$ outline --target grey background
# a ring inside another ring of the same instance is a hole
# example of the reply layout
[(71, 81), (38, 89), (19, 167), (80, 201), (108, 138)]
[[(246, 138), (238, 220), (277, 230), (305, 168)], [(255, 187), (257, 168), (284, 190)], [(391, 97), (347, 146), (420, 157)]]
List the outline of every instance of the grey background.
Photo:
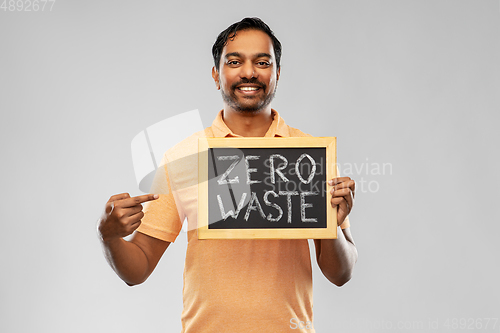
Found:
[[(484, 324), (480, 331), (500, 331), (500, 322), (485, 329), (486, 318), (500, 318), (498, 246), (499, 135), (497, 130), (500, 101), (500, 4), (499, 0), (407, 1), (309, 1), (253, 2), (79, 1), (57, 0), (51, 12), (0, 11), (0, 69), (2, 228), (0, 267), (0, 332), (180, 332), (182, 275), (186, 237), (184, 232), (168, 250), (147, 283), (129, 289), (104, 261), (94, 228), (106, 200), (114, 193), (139, 194), (132, 166), (130, 143), (134, 135), (152, 124), (185, 111), (199, 108), (205, 126), (209, 126), (222, 104), (211, 77), (211, 46), (219, 32), (245, 16), (259, 16), (269, 24), (283, 44), (282, 73), (274, 106), (289, 124), (316, 136), (338, 136), (338, 163), (371, 167), (349, 175), (365, 185), (364, 192), (358, 187), (356, 204), (351, 215), (352, 232), (360, 253), (352, 281), (338, 289), (324, 278), (313, 261), (316, 332), (471, 331), (450, 326), (461, 318)], [(374, 166), (390, 163), (384, 174), (372, 174)]]

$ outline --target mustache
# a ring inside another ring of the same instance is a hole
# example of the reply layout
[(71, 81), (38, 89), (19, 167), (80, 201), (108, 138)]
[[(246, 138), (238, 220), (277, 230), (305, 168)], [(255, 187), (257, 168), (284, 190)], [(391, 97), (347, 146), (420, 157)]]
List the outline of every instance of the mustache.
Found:
[(244, 78), (239, 81), (240, 82), (235, 83), (231, 86), (232, 90), (236, 89), (237, 86), (243, 84), (253, 84), (257, 85), (261, 88), (265, 90), (267, 87), (268, 86), (264, 83), (259, 81), (255, 78), (249, 79)]

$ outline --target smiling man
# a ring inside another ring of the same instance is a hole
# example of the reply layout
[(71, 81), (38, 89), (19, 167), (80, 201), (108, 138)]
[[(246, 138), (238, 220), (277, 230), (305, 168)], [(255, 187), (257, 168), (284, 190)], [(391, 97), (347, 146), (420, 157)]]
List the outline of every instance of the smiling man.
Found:
[[(281, 46), (278, 40), (273, 41), (266, 32), (254, 29), (239, 30), (237, 35), (230, 36), (231, 30), (223, 32), (212, 48), (215, 64), (212, 73), (216, 86), (220, 90), (224, 103), (223, 118), (226, 125), (235, 133), (242, 136), (264, 136), (273, 121), (270, 103), (274, 97), (280, 73), (279, 61), (281, 54)], [(279, 58), (276, 57), (274, 44), (278, 46)]]
[[(275, 62), (275, 58), (272, 42), (267, 34), (258, 30), (243, 30), (238, 33), (238, 38), (234, 37), (235, 38), (225, 45), (222, 57), (213, 69), (212, 75), (227, 107), (233, 111), (246, 112), (260, 112), (264, 110), (270, 110), (270, 104), (275, 94), (280, 71), (278, 66)], [(256, 52), (256, 50), (269, 50), (266, 52)], [(216, 46), (214, 52), (218, 52)]]
[[(313, 332), (312, 272), (308, 241), (303, 239), (255, 240), (199, 240), (196, 233), (197, 219), (197, 163), (172, 163), (197, 152), (197, 142), (199, 137), (304, 137), (309, 135), (287, 125), (271, 105), (280, 77), (281, 44), (266, 24), (257, 18), (247, 18), (232, 25), (219, 35), (213, 47), (214, 66), (212, 74), (216, 87), (221, 91), (224, 108), (219, 113), (211, 126), (185, 140), (164, 154), (165, 167), (158, 169), (164, 177), (158, 177), (151, 189), (151, 193), (170, 193), (159, 195), (145, 195), (132, 198), (126, 193), (112, 196), (107, 203), (99, 224), (99, 231), (105, 255), (112, 268), (129, 285), (142, 284), (152, 272), (166, 249), (178, 237), (185, 217), (188, 222), (188, 243), (184, 273), (182, 333), (232, 332)], [(341, 231), (337, 239), (314, 240), (317, 261), (325, 277), (339, 287), (349, 280), (357, 257), (357, 251), (350, 232), (348, 214), (352, 210), (355, 182), (346, 176), (330, 180), (330, 189), (333, 194), (331, 204), (338, 208), (337, 218)], [(122, 238), (136, 231), (129, 242)], [(146, 203), (143, 211), (141, 203)]]

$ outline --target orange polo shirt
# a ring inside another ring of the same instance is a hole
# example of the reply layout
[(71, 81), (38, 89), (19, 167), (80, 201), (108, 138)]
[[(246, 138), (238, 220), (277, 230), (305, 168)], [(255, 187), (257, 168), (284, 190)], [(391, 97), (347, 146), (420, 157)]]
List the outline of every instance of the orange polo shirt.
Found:
[[(198, 137), (237, 137), (224, 123), (221, 110), (211, 126), (191, 136), (169, 150), (164, 154), (161, 170), (156, 176), (150, 193), (161, 193), (159, 199), (144, 204), (145, 215), (137, 231), (173, 243), (180, 232), (185, 217), (188, 222), (188, 241), (184, 272), (182, 327), (182, 333), (308, 332), (315, 333), (314, 328), (300, 329), (297, 324), (301, 321), (305, 323), (313, 321), (313, 310), (312, 272), (308, 241), (303, 239), (255, 240), (198, 240), (197, 235), (197, 215)], [(272, 110), (273, 121), (265, 137), (299, 137), (310, 136), (297, 129), (288, 126), (275, 110)], [(341, 227), (346, 228), (350, 226), (347, 218)]]

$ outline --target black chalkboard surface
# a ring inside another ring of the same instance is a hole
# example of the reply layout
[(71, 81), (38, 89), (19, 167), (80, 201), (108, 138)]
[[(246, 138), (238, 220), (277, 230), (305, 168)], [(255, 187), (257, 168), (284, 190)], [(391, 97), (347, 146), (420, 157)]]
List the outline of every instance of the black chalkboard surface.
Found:
[(203, 239), (245, 239), (312, 238), (336, 238), (336, 210), (331, 207), (327, 181), (336, 177), (336, 137), (324, 138), (302, 137), (296, 138), (203, 138), (199, 140), (199, 187), (198, 238)]

